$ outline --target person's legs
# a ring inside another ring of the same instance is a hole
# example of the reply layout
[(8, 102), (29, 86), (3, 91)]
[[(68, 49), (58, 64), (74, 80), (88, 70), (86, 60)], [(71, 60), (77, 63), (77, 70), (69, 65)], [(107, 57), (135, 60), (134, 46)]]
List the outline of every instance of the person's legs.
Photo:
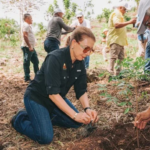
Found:
[(23, 52), (23, 58), (24, 60), (23, 65), (25, 77), (24, 75), (25, 82), (26, 81), (30, 80), (30, 63), (32, 52), (31, 53), (27, 47), (21, 47), (21, 48)]
[(144, 44), (142, 41), (138, 40), (138, 45), (139, 49), (137, 53), (137, 57), (140, 57), (144, 58), (145, 57), (145, 53), (146, 45), (147, 41), (145, 39)]
[[(70, 128), (77, 128), (81, 126), (82, 124), (75, 121), (68, 116), (58, 108), (55, 108), (52, 113), (51, 116), (52, 120), (52, 124), (58, 126)], [(66, 98), (64, 99), (66, 102), (74, 111), (78, 113), (78, 111), (72, 103)]]
[(108, 61), (106, 53), (108, 49), (107, 45), (106, 47), (105, 45), (104, 48), (102, 50), (102, 56), (103, 54), (104, 61)]
[(39, 69), (39, 60), (36, 52), (35, 49), (31, 57), (31, 61), (33, 64), (34, 70), (35, 75)]
[[(147, 43), (145, 55), (145, 59), (150, 59), (150, 42), (148, 43)], [(145, 70), (144, 68), (145, 72), (150, 72), (150, 60), (146, 63), (145, 68)]]
[(118, 52), (119, 52), (118, 56), (117, 67), (116, 72), (116, 76), (119, 75), (119, 74), (121, 70), (121, 64), (124, 58), (124, 47), (123, 46), (119, 46), (118, 44)]
[(57, 49), (59, 49), (59, 42), (57, 40), (51, 39), (46, 39), (44, 42), (44, 48), (47, 53), (49, 53)]
[(87, 58), (86, 56), (84, 60), (85, 64), (85, 68), (88, 69), (89, 67), (90, 56), (87, 56)]
[(114, 68), (116, 60), (118, 57), (118, 52), (119, 54), (118, 49), (118, 44), (117, 44), (114, 43), (110, 45), (110, 58), (109, 67), (108, 71), (113, 74), (114, 74)]
[(43, 106), (33, 101), (28, 97), (25, 97), (24, 100), (25, 105), (26, 109), (27, 110), (20, 113), (18, 113), (13, 123), (13, 125), (14, 129), (22, 134), (26, 135), (27, 136), (31, 139), (38, 142), (38, 143), (43, 144), (48, 144), (52, 141), (53, 137), (53, 129), (48, 110)]

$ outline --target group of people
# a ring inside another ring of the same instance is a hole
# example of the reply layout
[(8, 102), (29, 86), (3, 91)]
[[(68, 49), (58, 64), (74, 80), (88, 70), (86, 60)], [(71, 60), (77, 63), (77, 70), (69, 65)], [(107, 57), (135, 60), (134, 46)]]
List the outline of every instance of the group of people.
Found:
[[(31, 60), (34, 65), (35, 78), (29, 83), (24, 95), (24, 101), (25, 109), (18, 110), (17, 114), (12, 117), (11, 122), (13, 128), (17, 131), (25, 135), (31, 139), (41, 144), (50, 144), (53, 138), (53, 126), (57, 125), (57, 126), (69, 128), (78, 128), (83, 124), (96, 123), (98, 120), (98, 113), (90, 107), (87, 93), (86, 72), (84, 59), (88, 57), (92, 53), (94, 44), (96, 40), (94, 34), (93, 34), (87, 21), (83, 19), (83, 14), (81, 13), (77, 15), (78, 21), (73, 22), (71, 26), (65, 24), (62, 19), (63, 12), (59, 9), (56, 9), (53, 16), (48, 25), (47, 36), (44, 45), (46, 52), (48, 53), (39, 71), (38, 65), (39, 61), (36, 52), (34, 48), (35, 44), (35, 38), (31, 28), (32, 18), (30, 14), (24, 14), (23, 35), (23, 43), (22, 47), (24, 59), (25, 82), (30, 80), (30, 72), (29, 68)], [(120, 64), (124, 57), (124, 46), (127, 45), (127, 39), (125, 26), (136, 22), (135, 18), (125, 23), (123, 16), (127, 9), (127, 4), (123, 4), (118, 5), (114, 11), (110, 16), (109, 20), (107, 40), (107, 44), (110, 49), (110, 58), (109, 71), (114, 73), (114, 65), (117, 58)], [(139, 17), (140, 23), (138, 31), (139, 34), (143, 34), (146, 26), (150, 21), (150, 5), (149, 0), (141, 0), (139, 8)], [(150, 107), (146, 111), (139, 113), (135, 119), (134, 125), (142, 130), (150, 119)], [(81, 102), (84, 112), (79, 112), (71, 102), (65, 96), (73, 85), (77, 100)], [(61, 40), (62, 29), (64, 29), (66, 33), (72, 32), (69, 39), (68, 46), (60, 49), (59, 47)], [(116, 73), (118, 75), (121, 69), (117, 68)]]
[[(57, 8), (54, 10), (54, 14), (51, 20), (49, 21), (47, 29), (47, 34), (46, 38), (44, 42), (44, 48), (47, 53), (47, 54), (57, 49), (59, 49), (61, 42), (61, 36), (62, 34), (66, 34), (71, 32), (75, 30), (74, 29), (80, 26), (82, 26), (91, 29), (91, 26), (89, 21), (85, 19), (83, 14), (81, 11), (76, 13), (77, 20), (73, 21), (73, 23), (69, 26), (64, 23), (62, 19), (63, 15), (63, 13), (61, 9)], [(31, 81), (30, 76), (30, 60), (33, 64), (34, 68), (34, 71), (35, 75), (39, 69), (39, 62), (37, 54), (35, 48), (34, 50), (36, 41), (35, 38), (32, 28), (31, 23), (32, 25), (32, 17), (30, 14), (26, 13), (25, 15), (24, 13), (23, 19), (24, 21), (22, 29), (23, 37), (22, 47), (21, 48), (23, 52), (24, 60), (23, 66), (24, 70), (24, 78), (25, 82), (29, 82)], [(85, 64), (85, 68), (87, 69), (89, 68), (89, 64), (90, 56), (86, 56), (84, 60)], [(61, 30), (63, 29), (64, 31)]]

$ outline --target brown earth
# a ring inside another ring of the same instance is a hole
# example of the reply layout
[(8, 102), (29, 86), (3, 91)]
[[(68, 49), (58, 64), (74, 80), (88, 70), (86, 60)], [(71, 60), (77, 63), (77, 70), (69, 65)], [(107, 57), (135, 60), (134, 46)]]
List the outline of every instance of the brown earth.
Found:
[[(123, 112), (126, 106), (122, 107), (116, 105), (112, 102), (108, 103), (106, 98), (100, 95), (101, 91), (98, 90), (99, 87), (98, 84), (107, 84), (107, 91), (114, 96), (118, 89), (114, 89), (113, 83), (108, 83), (107, 75), (105, 78), (99, 78), (99, 80), (95, 80), (88, 84), (88, 91), (90, 102), (92, 107), (98, 111), (99, 116), (99, 120), (97, 124), (96, 123), (97, 128), (91, 133), (86, 137), (85, 131), (86, 125), (77, 130), (73, 129), (65, 129), (57, 127), (54, 127), (54, 138), (53, 142), (49, 145), (44, 146), (32, 141), (25, 136), (18, 133), (11, 127), (10, 122), (11, 117), (16, 113), (18, 109), (23, 107), (23, 95), (25, 90), (27, 86), (23, 81), (21, 77), (13, 77), (2, 75), (0, 77), (0, 149), (7, 150), (42, 150), (42, 149), (46, 150), (50, 149), (59, 150), (94, 150), (117, 150), (131, 150), (136, 149), (136, 150), (143, 149), (150, 149), (150, 131), (149, 126), (144, 130), (139, 133), (139, 137), (140, 145), (139, 149), (137, 145), (137, 135), (132, 123), (134, 119), (135, 109), (136, 103), (134, 99), (135, 95), (134, 93), (130, 98), (131, 103), (132, 101), (132, 111), (125, 115)], [(67, 96), (72, 102), (80, 111), (84, 111), (79, 103), (80, 102), (76, 100), (74, 92), (72, 88)], [(139, 111), (146, 109), (149, 104), (150, 106), (149, 98), (145, 98), (139, 101), (139, 107), (140, 105)], [(142, 91), (146, 91), (148, 96), (150, 93), (150, 89), (149, 85), (145, 85), (147, 86), (142, 86), (138, 89), (140, 94)], [(119, 99), (123, 99), (123, 97), (119, 97)], [(103, 72), (103, 70), (99, 72)]]

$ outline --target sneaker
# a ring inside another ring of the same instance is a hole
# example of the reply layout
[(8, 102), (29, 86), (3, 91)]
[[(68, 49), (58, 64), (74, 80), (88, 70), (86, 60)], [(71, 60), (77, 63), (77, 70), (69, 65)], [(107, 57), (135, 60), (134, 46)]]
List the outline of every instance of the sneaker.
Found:
[(13, 128), (14, 126), (13, 125), (16, 118), (19, 113), (26, 111), (25, 107), (24, 109), (19, 109), (17, 113), (11, 118), (10, 122), (12, 126)]

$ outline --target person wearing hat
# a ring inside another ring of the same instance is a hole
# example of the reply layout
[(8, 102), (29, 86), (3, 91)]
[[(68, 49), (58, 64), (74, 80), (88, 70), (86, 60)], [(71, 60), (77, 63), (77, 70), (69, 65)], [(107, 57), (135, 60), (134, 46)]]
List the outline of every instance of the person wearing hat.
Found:
[[(90, 29), (91, 29), (91, 26), (90, 21), (84, 18), (83, 12), (79, 11), (76, 13), (76, 17), (77, 19), (73, 21), (71, 25), (72, 27), (76, 27), (81, 26), (86, 27)], [(85, 63), (85, 68), (88, 69), (89, 67), (90, 56), (88, 56), (84, 59)]]
[(106, 53), (107, 53), (109, 52), (109, 48), (106, 44), (107, 38), (108, 30), (109, 29), (105, 28), (102, 33), (103, 34), (102, 45), (105, 47), (102, 49), (102, 53), (104, 60), (104, 61), (108, 61)]
[(117, 59), (119, 60), (117, 64), (117, 68), (115, 74), (115, 75), (119, 75), (119, 74), (121, 70), (120, 64), (124, 58), (124, 46), (128, 45), (126, 31), (126, 26), (130, 24), (134, 24), (136, 22), (136, 18), (134, 18), (126, 22), (125, 22), (124, 18), (124, 14), (125, 14), (128, 8), (128, 4), (125, 2), (119, 2), (115, 8), (115, 9), (111, 14), (109, 18), (108, 27), (109, 33), (108, 31), (107, 42), (107, 46), (111, 47), (110, 48), (110, 59), (108, 71), (112, 74), (114, 74), (114, 66)]
[[(139, 7), (138, 6), (138, 11), (139, 21), (140, 21), (138, 29), (137, 34), (142, 34), (140, 35), (144, 34), (144, 33), (148, 26), (149, 29), (150, 23), (150, 1), (148, 0), (140, 0)], [(145, 110), (143, 111), (138, 113), (135, 118), (134, 125), (136, 127), (142, 130), (143, 129), (144, 129), (146, 125), (150, 120), (150, 106)], [(148, 39), (146, 48), (145, 59), (150, 58), (150, 34), (148, 34)], [(145, 65), (145, 69), (148, 73), (149, 75), (150, 67), (150, 61)]]
[(61, 9), (60, 8), (56, 8), (54, 11), (54, 14), (51, 20), (50, 20), (48, 24), (47, 33), (46, 40), (44, 42), (44, 48), (47, 53), (51, 52), (57, 49), (59, 49), (59, 47), (61, 40), (60, 42), (62, 31), (63, 28), (66, 32), (67, 30), (67, 33), (71, 32), (75, 29), (74, 27), (70, 27), (65, 24), (62, 19), (63, 15), (63, 13)]

